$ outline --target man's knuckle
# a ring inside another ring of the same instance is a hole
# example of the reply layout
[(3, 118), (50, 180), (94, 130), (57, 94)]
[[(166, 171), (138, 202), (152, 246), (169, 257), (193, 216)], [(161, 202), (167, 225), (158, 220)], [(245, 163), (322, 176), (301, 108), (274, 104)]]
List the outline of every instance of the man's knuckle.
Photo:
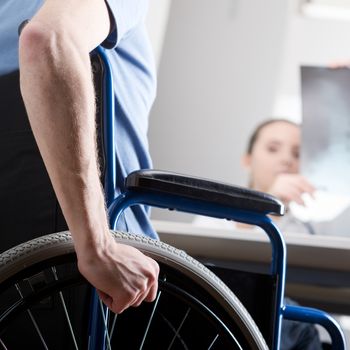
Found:
[(152, 285), (156, 282), (157, 282), (158, 279), (156, 275), (154, 274), (152, 274), (149, 279), (150, 284), (152, 284)]
[(139, 292), (140, 295), (145, 293), (147, 291), (148, 287), (146, 284), (143, 284), (141, 287), (140, 285)]
[(131, 302), (130, 301), (135, 299), (136, 293), (134, 290), (128, 290), (127, 292), (126, 290), (125, 296), (125, 300), (127, 300), (127, 302)]

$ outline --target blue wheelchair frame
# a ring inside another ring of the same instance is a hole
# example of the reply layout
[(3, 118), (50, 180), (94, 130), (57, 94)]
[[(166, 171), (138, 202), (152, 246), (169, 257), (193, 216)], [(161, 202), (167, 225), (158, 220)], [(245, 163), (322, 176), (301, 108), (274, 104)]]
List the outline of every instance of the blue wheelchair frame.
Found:
[[(110, 222), (111, 229), (115, 229), (118, 219), (123, 211), (127, 208), (134, 205), (147, 205), (162, 208), (169, 208), (185, 212), (232, 220), (261, 227), (268, 235), (272, 248), (272, 259), (269, 273), (276, 278), (276, 287), (275, 308), (273, 332), (273, 345), (272, 349), (276, 350), (280, 349), (281, 323), (282, 318), (303, 322), (320, 324), (329, 332), (332, 342), (332, 348), (339, 350), (346, 349), (345, 340), (342, 330), (334, 319), (326, 313), (316, 309), (298, 306), (291, 306), (283, 304), (286, 272), (286, 244), (280, 231), (268, 216), (268, 212), (263, 213), (247, 210), (234, 210), (224, 205), (196, 199), (184, 199), (170, 193), (160, 195), (151, 191), (138, 191), (128, 187), (125, 192), (116, 197), (115, 192), (116, 185), (115, 144), (114, 95), (113, 82), (111, 70), (105, 51), (100, 47), (95, 49), (103, 64), (103, 112), (104, 118), (102, 131), (104, 140), (105, 172), (104, 187)], [(96, 294), (92, 307), (90, 344), (93, 349), (105, 349), (105, 341), (106, 333), (104, 325), (106, 321), (101, 318), (100, 307)], [(105, 317), (108, 318), (108, 310), (105, 310)]]

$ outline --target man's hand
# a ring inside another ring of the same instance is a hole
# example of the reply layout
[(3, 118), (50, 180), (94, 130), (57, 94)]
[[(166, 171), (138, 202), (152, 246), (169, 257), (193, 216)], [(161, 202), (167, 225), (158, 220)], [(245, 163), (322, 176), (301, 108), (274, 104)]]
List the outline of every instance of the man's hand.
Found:
[(78, 266), (80, 271), (89, 282), (97, 288), (98, 293), (105, 305), (116, 313), (120, 313), (130, 306), (139, 306), (142, 301), (152, 302), (156, 296), (158, 285), (159, 266), (154, 260), (146, 256), (133, 247), (122, 244), (118, 244), (108, 232), (109, 237), (99, 249), (84, 250), (83, 252), (77, 251), (78, 257)]
[(281, 174), (276, 177), (274, 182), (267, 192), (272, 195), (282, 200), (285, 204), (289, 204), (289, 202), (293, 201), (301, 205), (305, 204), (302, 198), (303, 193), (308, 193), (312, 196), (315, 189), (302, 175), (298, 174)]

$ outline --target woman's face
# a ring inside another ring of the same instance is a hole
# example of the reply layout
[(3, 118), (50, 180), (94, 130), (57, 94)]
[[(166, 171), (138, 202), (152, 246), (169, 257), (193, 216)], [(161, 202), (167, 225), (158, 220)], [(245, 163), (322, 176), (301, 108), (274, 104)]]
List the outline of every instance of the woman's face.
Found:
[(250, 173), (252, 188), (261, 191), (267, 191), (270, 187), (278, 174), (285, 173), (299, 173), (299, 152), (301, 140), (300, 129), (298, 126), (282, 121), (278, 121), (267, 125), (261, 129), (253, 146), (252, 152), (243, 158), (244, 165)]

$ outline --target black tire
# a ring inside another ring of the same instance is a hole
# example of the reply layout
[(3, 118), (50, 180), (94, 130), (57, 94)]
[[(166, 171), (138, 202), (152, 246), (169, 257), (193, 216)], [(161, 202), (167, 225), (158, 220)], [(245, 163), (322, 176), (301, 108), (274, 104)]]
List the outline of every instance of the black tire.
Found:
[[(266, 344), (258, 328), (246, 310), (237, 298), (221, 280), (200, 263), (184, 252), (159, 241), (153, 240), (146, 237), (117, 232), (113, 232), (115, 239), (121, 243), (131, 245), (154, 259), (160, 264), (161, 270), (160, 279), (166, 274), (171, 276), (168, 281), (160, 280), (161, 287), (168, 293), (182, 294), (181, 298), (195, 307), (201, 309), (209, 321), (213, 321), (220, 330), (232, 335), (241, 344), (236, 348), (249, 349), (268, 349)], [(28, 281), (28, 277), (35, 279), (41, 271), (56, 266), (71, 264), (75, 265), (76, 259), (72, 238), (68, 232), (62, 232), (41, 237), (20, 245), (9, 250), (0, 255), (0, 339), (18, 313), (29, 308), (32, 304), (44, 299), (55, 291), (62, 290), (67, 286), (79, 284), (85, 281), (73, 266), (73, 273), (68, 273), (59, 284), (55, 281), (47, 282), (45, 276), (45, 282), (49, 286), (41, 287), (33, 287), (27, 299), (9, 303), (7, 295), (9, 288)], [(139, 307), (130, 312), (138, 312)], [(227, 349), (227, 346), (218, 348)], [(197, 349), (201, 347), (193, 347)]]

